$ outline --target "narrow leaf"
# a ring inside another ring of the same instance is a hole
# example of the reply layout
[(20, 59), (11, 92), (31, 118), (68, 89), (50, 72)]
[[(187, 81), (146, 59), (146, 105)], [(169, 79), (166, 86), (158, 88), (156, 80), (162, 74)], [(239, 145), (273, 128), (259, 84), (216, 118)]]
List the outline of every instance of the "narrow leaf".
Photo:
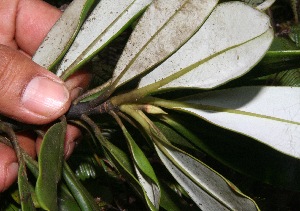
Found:
[(36, 192), (38, 200), (40, 204), (43, 209), (53, 211), (58, 210), (57, 197), (57, 185), (61, 177), (63, 156), (64, 146), (64, 142), (66, 130), (66, 122), (62, 121), (53, 125), (47, 132), (44, 137), (40, 150), (38, 158), (39, 158), (39, 175), (37, 179), (36, 186)]
[(259, 210), (257, 206), (254, 202), (244, 195), (232, 184), (223, 177), (208, 167), (203, 163), (197, 160), (191, 156), (175, 148), (160, 144), (157, 142), (155, 145), (157, 153), (166, 167), (174, 177), (182, 186), (187, 192), (201, 210)]
[(131, 164), (127, 155), (121, 150), (109, 142), (105, 142), (103, 146), (107, 149), (106, 153), (107, 152), (111, 160), (119, 171), (120, 171), (122, 175), (126, 177), (129, 183), (144, 201), (148, 206), (149, 210), (157, 210), (154, 206), (152, 202), (149, 198), (143, 186), (137, 179), (134, 172), (134, 169)]
[(130, 105), (124, 105), (120, 107), (120, 109), (133, 117), (143, 127), (145, 131), (153, 141), (156, 150), (163, 163), (180, 185), (186, 190), (188, 194), (202, 210), (258, 210), (258, 209), (255, 203), (243, 194), (232, 184), (220, 175), (195, 158), (179, 149), (171, 145), (169, 141), (146, 115), (142, 111), (135, 112), (131, 112), (132, 108)]
[(81, 209), (81, 210), (88, 211), (95, 211), (100, 209), (100, 208), (96, 203), (94, 199), (90, 194), (80, 182), (70, 168), (66, 162), (64, 162), (63, 175), (63, 177), (69, 189), (72, 193), (77, 202)]
[(300, 99), (300, 87), (244, 87), (214, 91), (192, 96), (182, 99), (182, 100), (190, 105), (176, 107), (177, 109), (189, 112), (212, 123), (225, 128), (251, 137), (285, 154), (298, 158), (300, 157), (300, 144), (298, 140), (300, 136), (300, 115), (299, 111)]
[(130, 134), (124, 126), (124, 125), (121, 126), (128, 143), (129, 149), (131, 153), (134, 160), (134, 165), (135, 169), (138, 179), (149, 199), (153, 205), (157, 209), (159, 209), (160, 195), (161, 197), (159, 184), (154, 171), (150, 163), (143, 152), (135, 142)]
[(36, 210), (33, 201), (33, 194), (30, 183), (29, 183), (27, 175), (26, 170), (25, 162), (23, 161), (21, 162), (19, 162), (18, 179), (19, 195), (20, 193), (21, 204), (22, 210), (31, 211), (32, 211)]
[(159, 185), (158, 187), (158, 183), (153, 182), (148, 176), (144, 174), (144, 173), (136, 164), (134, 165), (137, 177), (140, 183), (143, 188), (146, 198), (147, 204), (151, 203), (150, 207), (149, 205), (148, 205), (150, 209), (153, 207), (154, 207), (158, 210), (159, 209), (160, 199), (161, 195)]
[(188, 203), (185, 204), (188, 206), (184, 207), (182, 201), (182, 197), (181, 197), (177, 194), (168, 186), (166, 184), (160, 183), (161, 185), (161, 195), (162, 193), (161, 199), (160, 206), (166, 210), (169, 211), (178, 211), (183, 210), (183, 208), (189, 209), (188, 205), (187, 205)]
[(52, 69), (61, 59), (70, 46), (77, 34), (82, 24), (89, 12), (93, 5), (97, 0), (73, 0), (68, 6), (61, 17), (52, 28), (45, 39), (36, 52), (32, 59), (36, 63), (47, 69)]
[(170, 0), (166, 3), (165, 1), (153, 1), (135, 28), (120, 58), (113, 75), (114, 86), (119, 86), (150, 69), (164, 60), (181, 46), (199, 29), (207, 17), (216, 5), (218, 0), (212, 0), (208, 1), (204, 0)]
[(92, 56), (102, 49), (128, 27), (145, 9), (152, 0), (101, 0), (95, 8), (87, 20), (86, 20), (81, 29), (73, 44), (64, 58), (57, 71), (58, 75), (66, 78), (86, 62), (91, 59)]
[(277, 73), (283, 71), (298, 68), (300, 67), (299, 63), (300, 55), (300, 50), (277, 50), (275, 51), (268, 51), (267, 53), (262, 60), (258, 64), (251, 72), (257, 76), (264, 76), (269, 75), (273, 73)]
[(168, 59), (147, 75), (140, 80), (139, 88), (155, 83), (154, 89), (158, 87), (167, 88), (185, 87), (204, 88), (211, 88), (223, 84), (244, 74), (254, 66), (263, 56), (271, 44), (273, 37), (273, 32), (270, 26), (270, 21), (267, 15), (240, 2), (227, 2), (217, 6), (203, 25), (195, 35), (190, 40)]
[[(181, 146), (193, 149), (193, 150), (197, 150), (196, 149), (190, 142), (189, 144), (189, 139), (187, 139), (183, 136), (180, 133), (182, 128), (176, 127), (173, 126), (172, 123), (176, 125), (177, 126), (176, 124), (180, 125), (181, 124), (175, 121), (174, 121), (171, 123), (168, 122), (173, 120), (170, 119), (168, 115), (163, 115), (160, 119), (166, 122), (166, 124), (160, 122), (154, 122), (155, 124), (159, 129), (166, 137), (172, 144)], [(170, 125), (176, 129), (177, 130), (175, 130), (168, 125), (167, 124), (171, 124)], [(183, 132), (188, 133), (188, 131), (186, 128)]]

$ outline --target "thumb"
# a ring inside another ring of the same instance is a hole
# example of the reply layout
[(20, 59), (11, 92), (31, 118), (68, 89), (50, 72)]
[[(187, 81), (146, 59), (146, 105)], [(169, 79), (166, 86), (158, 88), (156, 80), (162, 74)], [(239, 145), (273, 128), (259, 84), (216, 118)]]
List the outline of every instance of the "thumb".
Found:
[(70, 105), (70, 101), (69, 92), (63, 82), (57, 76), (36, 64), (25, 55), (18, 51), (2, 45), (0, 45), (0, 113), (7, 116), (22, 122), (33, 124), (44, 124), (55, 120), (66, 112)]

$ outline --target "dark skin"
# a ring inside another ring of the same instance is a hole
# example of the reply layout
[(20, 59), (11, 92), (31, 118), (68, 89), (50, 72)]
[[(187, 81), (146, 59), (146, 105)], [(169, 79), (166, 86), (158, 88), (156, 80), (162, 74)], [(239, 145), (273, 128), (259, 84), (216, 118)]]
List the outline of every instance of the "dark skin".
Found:
[[(71, 77), (65, 82), (61, 81), (58, 77), (31, 61), (31, 57), (37, 49), (46, 35), (53, 25), (61, 15), (61, 11), (40, 0), (0, 0), (0, 113), (21, 122), (39, 125), (49, 123), (63, 115), (69, 109), (71, 102), (89, 83), (90, 75), (84, 71), (81, 71)], [(14, 183), (17, 177), (17, 170), (18, 166), (16, 156), (13, 150), (0, 142), (0, 192), (4, 191)], [(41, 138), (36, 139), (31, 134), (18, 134), (18, 139), (21, 147), (34, 158), (41, 142)], [(81, 136), (80, 130), (72, 125), (68, 125), (67, 132), (65, 139), (65, 156), (67, 157), (71, 154), (76, 142)]]

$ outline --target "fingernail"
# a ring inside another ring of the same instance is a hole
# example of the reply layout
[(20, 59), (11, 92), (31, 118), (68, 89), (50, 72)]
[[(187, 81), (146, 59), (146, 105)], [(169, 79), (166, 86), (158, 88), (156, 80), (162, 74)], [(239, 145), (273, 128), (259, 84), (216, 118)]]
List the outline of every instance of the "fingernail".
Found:
[(65, 146), (65, 151), (64, 156), (66, 160), (69, 156), (70, 156), (74, 149), (80, 142), (82, 138), (82, 136), (79, 137), (74, 140), (75, 141), (67, 142)]
[(71, 154), (71, 153), (73, 150), (76, 144), (75, 142), (72, 142), (68, 144), (65, 146), (65, 151), (64, 156), (66, 160)]
[(48, 117), (56, 113), (62, 109), (64, 105), (69, 99), (69, 93), (67, 89), (63, 84), (46, 77), (35, 77), (30, 81), (22, 95), (22, 103), (25, 108), (30, 111), (39, 115), (43, 116)]
[(9, 175), (11, 177), (15, 175), (17, 175), (19, 166), (18, 163), (14, 162), (10, 164), (7, 168), (7, 175)]
[(69, 92), (72, 93), (70, 95), (72, 100), (75, 100), (81, 93), (82, 95), (83, 89), (84, 88), (78, 87), (76, 88), (75, 88)]

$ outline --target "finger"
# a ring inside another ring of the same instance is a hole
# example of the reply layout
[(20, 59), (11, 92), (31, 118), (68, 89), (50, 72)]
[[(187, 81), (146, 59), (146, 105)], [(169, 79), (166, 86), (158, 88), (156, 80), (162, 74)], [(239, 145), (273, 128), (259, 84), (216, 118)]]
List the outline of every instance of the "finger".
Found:
[(17, 45), (14, 39), (16, 20), (15, 22), (16, 16), (15, 18), (17, 9), (18, 1), (14, 0), (10, 0), (12, 1), (1, 1), (0, 4), (0, 44), (3, 44), (13, 48), (17, 48)]
[(29, 55), (33, 55), (36, 50), (50, 29), (53, 25), (58, 19), (61, 15), (61, 11), (54, 7), (40, 0), (12, 0), (8, 1), (0, 1), (0, 43), (12, 47), (17, 48), (18, 46)]
[(69, 77), (65, 83), (70, 93), (71, 97), (72, 100), (76, 99), (79, 95), (83, 93), (86, 88), (87, 89), (91, 79), (91, 75), (88, 71), (84, 70), (80, 70)]
[(56, 119), (65, 113), (68, 109), (71, 102), (68, 90), (63, 82), (56, 76), (52, 73), (34, 63), (30, 59), (19, 52), (11, 49), (5, 46), (0, 46), (0, 113), (20, 121), (33, 124), (43, 124), (48, 123)]
[[(67, 127), (65, 139), (64, 150), (64, 155), (66, 160), (69, 157), (73, 151), (75, 147), (78, 143), (82, 137), (82, 134), (80, 130), (76, 127), (72, 125), (68, 124)], [(38, 137), (36, 141), (36, 152), (39, 153), (42, 142), (42, 137)]]
[(29, 155), (33, 158), (36, 158), (36, 154), (35, 143), (36, 136), (27, 132), (21, 132), (23, 133), (18, 133), (17, 136), (18, 142), (20, 147)]
[[(11, 147), (9, 147), (2, 143), (0, 143), (0, 192), (4, 191), (15, 182), (18, 172), (18, 164), (16, 155), (14, 151)], [(33, 141), (33, 137), (28, 134), (19, 134), (17, 136), (20, 147), (28, 153), (28, 154), (34, 158), (36, 153), (35, 152), (35, 142)]]
[(9, 186), (13, 184), (14, 181), (16, 180), (18, 172), (18, 165), (16, 156), (14, 150), (11, 148), (2, 143), (0, 143), (0, 192), (2, 192), (6, 190)]
[(19, 47), (29, 55), (33, 55), (51, 28), (61, 15), (61, 11), (58, 9), (50, 5), (43, 1), (39, 0), (19, 0), (18, 11), (16, 19), (16, 27), (15, 38), (17, 43)]
[(69, 158), (71, 154), (74, 150), (75, 146), (79, 143), (82, 138), (82, 134), (80, 130), (76, 127), (73, 125), (68, 125), (67, 128), (65, 140), (64, 153), (65, 159)]

